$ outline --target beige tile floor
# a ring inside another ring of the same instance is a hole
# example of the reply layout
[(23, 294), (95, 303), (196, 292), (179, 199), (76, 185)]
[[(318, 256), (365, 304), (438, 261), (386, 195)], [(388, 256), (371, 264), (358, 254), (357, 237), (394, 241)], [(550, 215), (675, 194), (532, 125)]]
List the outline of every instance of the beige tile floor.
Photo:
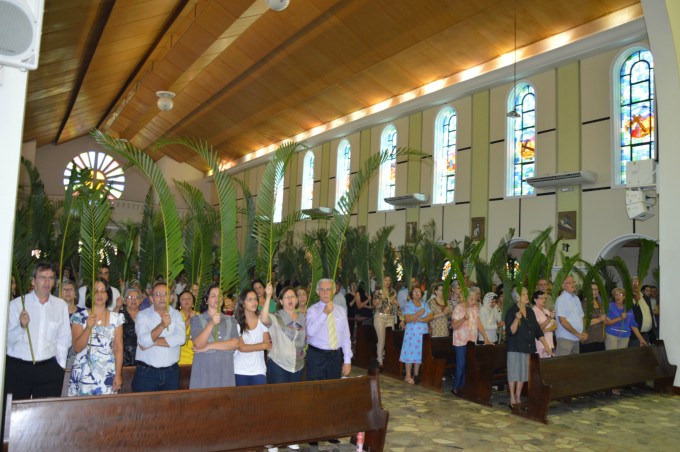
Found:
[[(447, 390), (440, 394), (381, 375), (382, 406), (390, 412), (386, 450), (395, 452), (410, 451), (551, 451), (555, 450), (590, 451), (680, 451), (680, 397), (655, 394), (650, 390), (636, 389), (624, 390), (621, 396), (605, 395), (577, 397), (568, 405), (559, 402), (551, 403), (548, 426), (511, 415), (506, 391), (493, 394), (493, 407), (484, 407), (453, 396), (448, 390), (450, 382), (446, 382)], [(318, 448), (302, 447), (303, 451), (324, 450), (355, 451), (346, 438), (337, 446), (322, 442)], [(355, 375), (363, 374), (363, 369), (355, 369)]]

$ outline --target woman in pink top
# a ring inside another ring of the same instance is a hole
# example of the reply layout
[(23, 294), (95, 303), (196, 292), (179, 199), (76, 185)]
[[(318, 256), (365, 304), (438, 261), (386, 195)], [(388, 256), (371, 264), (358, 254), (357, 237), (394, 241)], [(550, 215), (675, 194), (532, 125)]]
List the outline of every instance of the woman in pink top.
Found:
[(453, 312), (452, 318), (453, 330), (453, 343), (456, 360), (456, 370), (454, 382), (451, 392), (460, 396), (465, 384), (465, 363), (467, 342), (471, 341), (475, 343), (477, 339), (478, 332), (483, 335), (485, 344), (491, 344), (483, 326), (479, 320), (478, 309), (478, 303), (480, 294), (480, 290), (476, 287), (471, 287), (468, 292), (467, 303), (462, 302), (457, 305)]
[[(553, 332), (557, 329), (557, 325), (553, 318), (553, 314), (546, 308), (546, 300), (547, 298), (545, 292), (538, 290), (532, 294), (533, 308), (536, 319), (544, 334), (545, 340), (549, 345), (554, 346), (553, 336)], [(550, 353), (544, 349), (542, 341), (536, 339), (536, 346), (537, 352), (541, 358), (546, 358), (551, 357)]]

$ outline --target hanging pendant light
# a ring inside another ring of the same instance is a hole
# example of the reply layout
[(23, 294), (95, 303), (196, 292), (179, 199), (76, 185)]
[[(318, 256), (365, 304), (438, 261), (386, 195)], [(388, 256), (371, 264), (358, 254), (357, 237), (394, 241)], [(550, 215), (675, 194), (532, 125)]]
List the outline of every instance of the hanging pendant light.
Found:
[(513, 1), (514, 8), (514, 50), (513, 57), (514, 55), (513, 72), (513, 97), (512, 95), (513, 106), (512, 110), (505, 115), (509, 118), (519, 118), (522, 116), (517, 112), (516, 105), (516, 91), (517, 77), (516, 73), (517, 65), (517, 5), (516, 0)]

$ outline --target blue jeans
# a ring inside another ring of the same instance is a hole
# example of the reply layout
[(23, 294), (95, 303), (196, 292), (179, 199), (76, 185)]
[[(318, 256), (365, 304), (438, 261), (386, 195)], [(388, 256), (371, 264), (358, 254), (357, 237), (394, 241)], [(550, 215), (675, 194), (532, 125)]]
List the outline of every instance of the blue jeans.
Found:
[(301, 382), (304, 369), (302, 369), (296, 372), (289, 372), (277, 365), (273, 360), (269, 359), (267, 361), (267, 379), (270, 384), (282, 383), (286, 383)]
[(335, 379), (341, 378), (343, 363), (343, 352), (341, 348), (334, 351), (319, 349), (309, 345), (307, 352), (307, 363), (306, 380), (309, 381)]
[(243, 375), (235, 374), (235, 385), (238, 386), (263, 385), (267, 383), (267, 379), (265, 375)]
[(455, 363), (456, 367), (455, 372), (455, 377), (452, 389), (462, 389), (465, 385), (465, 375), (466, 353), (466, 345), (462, 346), (454, 346), (455, 358)]
[(132, 388), (133, 392), (146, 392), (172, 390), (179, 390), (179, 369), (178, 364), (174, 364), (168, 367), (162, 368), (155, 368), (143, 363), (137, 362), (136, 372), (132, 382)]

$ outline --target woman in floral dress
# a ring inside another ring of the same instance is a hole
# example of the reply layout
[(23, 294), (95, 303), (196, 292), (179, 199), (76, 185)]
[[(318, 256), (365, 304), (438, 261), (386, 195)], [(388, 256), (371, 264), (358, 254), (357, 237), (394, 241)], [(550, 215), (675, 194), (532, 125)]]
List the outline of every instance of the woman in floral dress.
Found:
[[(418, 376), (420, 366), (422, 359), (423, 335), (428, 333), (428, 324), (433, 316), (429, 306), (427, 303), (422, 302), (423, 290), (416, 286), (414, 286), (409, 295), (411, 300), (406, 305), (403, 313), (406, 324), (403, 342), (400, 357), (400, 361), (405, 363), (406, 372), (405, 381), (410, 384), (416, 383), (414, 377)], [(413, 375), (411, 371), (413, 366)]]
[(93, 294), (88, 287), (86, 294), (86, 310), (72, 314), (72, 326), (73, 346), (77, 354), (76, 358), (72, 367), (68, 395), (73, 396), (110, 394), (118, 391), (122, 384), (123, 346), (122, 326), (124, 322), (123, 314), (113, 312), (108, 309), (112, 302), (112, 292), (106, 280), (98, 278), (95, 283)]
[(449, 327), (450, 323), (450, 319), (453, 309), (452, 305), (445, 302), (443, 294), (443, 283), (439, 283), (435, 285), (433, 294), (428, 303), (433, 315), (433, 317), (430, 323), (430, 333), (431, 337), (445, 337), (450, 336), (450, 332)]

